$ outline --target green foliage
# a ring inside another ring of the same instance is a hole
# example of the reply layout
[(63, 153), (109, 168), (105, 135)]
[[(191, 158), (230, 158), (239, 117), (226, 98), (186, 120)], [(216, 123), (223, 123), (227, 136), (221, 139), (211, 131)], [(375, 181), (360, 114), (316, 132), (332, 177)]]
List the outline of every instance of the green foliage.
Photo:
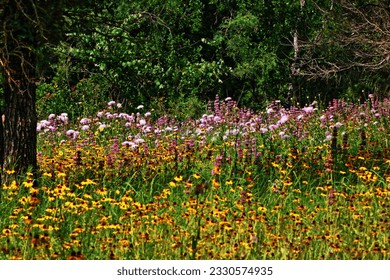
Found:
[[(289, 105), (292, 97), (302, 104), (319, 98), (326, 103), (333, 98), (352, 94), (355, 100), (359, 95), (361, 90), (351, 90), (361, 83), (365, 83), (370, 91), (387, 92), (386, 84), (387, 70), (369, 73), (350, 70), (328, 79), (318, 78), (306, 78), (305, 60), (313, 60), (320, 66), (327, 65), (329, 57), (334, 61), (351, 61), (355, 59), (338, 40), (338, 35), (342, 34), (349, 19), (342, 16), (342, 11), (333, 1), (323, 0), (315, 2), (307, 0), (302, 7), (300, 1), (278, 1), (274, 0), (255, 2), (247, 0), (223, 1), (203, 1), (199, 0), (187, 1), (172, 0), (168, 1), (129, 1), (119, 0), (85, 4), (66, 8), (64, 20), (66, 35), (61, 44), (56, 46), (56, 54), (61, 58), (50, 63), (55, 77), (62, 77), (66, 84), (75, 85), (82, 79), (91, 79), (101, 91), (103, 99), (112, 99), (120, 102), (129, 108), (142, 104), (147, 105), (153, 100), (165, 100), (165, 106), (176, 104), (176, 100), (196, 97), (203, 102), (213, 98), (217, 94), (222, 97), (230, 96), (238, 100), (241, 104), (263, 109), (270, 100), (278, 99)], [(333, 44), (323, 43), (308, 51), (303, 48), (298, 51), (298, 62), (301, 76), (294, 76), (291, 71), (294, 58), (293, 33), (297, 32), (301, 44), (326, 38)], [(70, 103), (69, 93), (65, 90), (59, 100)], [(66, 60), (67, 73), (59, 66)]]
[(201, 20), (201, 1), (193, 1), (191, 5), (183, 5), (180, 0), (155, 5), (151, 3), (130, 3), (123, 1), (119, 1), (111, 6), (115, 17), (110, 13), (102, 11), (92, 31), (86, 32), (75, 32), (69, 35), (68, 51), (77, 61), (86, 65), (89, 71), (104, 78), (110, 85), (113, 99), (124, 100), (127, 105), (144, 104), (148, 102), (151, 97), (168, 97), (173, 99), (185, 92), (191, 95), (195, 94), (201, 96), (212, 91), (223, 73), (221, 69), (221, 61), (206, 61), (201, 58), (202, 40), (193, 33), (199, 32)]
[[(74, 30), (68, 33), (68, 43), (57, 48), (63, 53), (68, 53), (72, 58), (73, 68), (86, 69), (91, 75), (99, 78), (108, 86), (112, 99), (120, 100), (126, 105), (147, 104), (151, 98), (167, 98), (173, 101), (182, 96), (196, 96), (203, 100), (211, 99), (215, 94), (235, 96), (243, 96), (242, 101), (250, 101), (248, 95), (258, 101), (275, 96), (280, 93), (286, 83), (283, 62), (277, 54), (278, 50), (264, 40), (270, 32), (263, 27), (260, 19), (262, 8), (245, 1), (238, 3), (237, 10), (233, 9), (235, 4), (210, 2), (205, 4), (201, 1), (190, 1), (190, 4), (179, 1), (170, 1), (163, 3), (117, 1), (113, 3), (101, 4), (98, 8), (89, 10), (84, 27), (77, 24), (78, 18), (69, 18), (69, 28)], [(272, 42), (279, 41), (273, 37)], [(282, 38), (281, 34), (274, 35)]]
[(37, 111), (39, 119), (45, 119), (50, 114), (57, 114), (66, 113), (73, 119), (82, 116), (91, 116), (98, 110), (104, 108), (109, 100), (109, 98), (106, 93), (108, 91), (104, 88), (104, 84), (100, 81), (96, 81), (96, 77), (80, 80), (76, 85), (71, 86), (55, 81), (51, 83), (43, 83), (38, 86), (37, 91)]
[(186, 120), (188, 118), (195, 119), (200, 118), (202, 114), (206, 113), (206, 106), (205, 102), (202, 102), (198, 97), (194, 96), (186, 96), (182, 93), (177, 99), (168, 101), (168, 114), (175, 117), (177, 120), (182, 121)]

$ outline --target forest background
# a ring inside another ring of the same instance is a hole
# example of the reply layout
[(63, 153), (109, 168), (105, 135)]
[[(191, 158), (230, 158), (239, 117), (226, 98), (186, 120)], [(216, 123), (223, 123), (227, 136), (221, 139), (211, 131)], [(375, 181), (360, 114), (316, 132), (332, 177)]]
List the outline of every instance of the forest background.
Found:
[(235, 98), (242, 105), (257, 109), (264, 108), (271, 100), (280, 99), (284, 105), (311, 103), (314, 99), (326, 105), (332, 98), (344, 98), (350, 101), (365, 100), (370, 92), (383, 97), (389, 92), (389, 6), (382, 1), (370, 0), (337, 1), (333, 0), (305, 1), (258, 1), (238, 0), (232, 1), (202, 0), (180, 1), (176, 0), (164, 1), (145, 0), (129, 1), (86, 1), (76, 4), (71, 1), (56, 1), (55, 6), (46, 1), (36, 1), (36, 8), (39, 15), (41, 32), (48, 41), (37, 44), (38, 62), (37, 103), (38, 115), (42, 120), (48, 112), (61, 113), (66, 111), (73, 116), (95, 112), (97, 108), (102, 109), (109, 100), (116, 100), (126, 106), (136, 106), (140, 104), (184, 116), (195, 115), (206, 101), (214, 99), (216, 95)]

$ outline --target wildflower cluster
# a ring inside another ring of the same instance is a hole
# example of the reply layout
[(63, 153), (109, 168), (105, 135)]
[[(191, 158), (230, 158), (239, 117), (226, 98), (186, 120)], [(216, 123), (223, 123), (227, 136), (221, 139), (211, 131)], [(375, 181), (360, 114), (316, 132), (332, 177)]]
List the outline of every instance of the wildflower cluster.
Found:
[(36, 183), (29, 174), (1, 186), (0, 258), (13, 259), (277, 259), (389, 259), (388, 243), (389, 239), (390, 164), (389, 131), (390, 101), (386, 99), (380, 102), (372, 97), (365, 104), (355, 105), (336, 100), (320, 111), (315, 102), (302, 108), (282, 108), (279, 102), (272, 102), (264, 112), (255, 112), (246, 108), (241, 108), (230, 98), (221, 101), (218, 97), (209, 106), (207, 112), (199, 119), (180, 122), (169, 116), (155, 116), (140, 106), (132, 113), (122, 112), (122, 104), (113, 101), (109, 102), (106, 109), (78, 120), (69, 120), (66, 114), (50, 115), (38, 124), (40, 177)]

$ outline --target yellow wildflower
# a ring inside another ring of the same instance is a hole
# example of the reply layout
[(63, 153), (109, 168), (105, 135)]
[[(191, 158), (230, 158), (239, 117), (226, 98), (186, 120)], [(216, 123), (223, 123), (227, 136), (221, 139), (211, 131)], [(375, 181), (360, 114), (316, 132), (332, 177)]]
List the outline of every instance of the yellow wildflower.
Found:
[(90, 179), (86, 179), (85, 181), (81, 182), (81, 185), (89, 185), (94, 184), (92, 185), (97, 185), (97, 183)]
[(27, 188), (29, 188), (33, 186), (33, 181), (26, 181), (28, 182), (23, 182), (23, 185)]
[(177, 182), (181, 182), (183, 180), (183, 176), (179, 175), (181, 176), (177, 176), (173, 179)]
[(220, 186), (220, 184), (217, 180), (213, 179), (212, 180), (212, 187), (215, 188), (219, 188)]
[(57, 174), (57, 177), (60, 178), (65, 178), (66, 176), (66, 174), (62, 172), (61, 172)]
[(52, 177), (52, 174), (50, 173), (45, 172), (41, 175), (46, 176), (50, 178)]

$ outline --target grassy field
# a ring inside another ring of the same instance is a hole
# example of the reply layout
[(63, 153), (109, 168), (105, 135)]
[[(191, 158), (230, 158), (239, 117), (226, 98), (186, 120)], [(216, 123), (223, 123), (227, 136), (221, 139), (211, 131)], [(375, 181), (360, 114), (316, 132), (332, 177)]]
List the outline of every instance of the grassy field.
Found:
[(110, 102), (105, 110), (78, 120), (69, 120), (66, 114), (52, 115), (38, 124), (39, 138), (38, 157), (41, 175), (36, 185), (28, 174), (0, 187), (0, 259), (266, 259), (389, 259), (390, 157), (390, 100), (378, 101), (372, 97), (361, 105), (347, 104), (337, 99), (325, 109), (319, 109), (315, 103), (301, 109), (295, 108), (284, 109), (275, 101), (263, 112), (253, 112), (249, 109), (239, 108), (232, 99), (221, 100), (217, 97), (200, 119), (180, 122), (167, 116), (158, 116), (139, 107), (131, 115), (122, 111), (121, 104)]

